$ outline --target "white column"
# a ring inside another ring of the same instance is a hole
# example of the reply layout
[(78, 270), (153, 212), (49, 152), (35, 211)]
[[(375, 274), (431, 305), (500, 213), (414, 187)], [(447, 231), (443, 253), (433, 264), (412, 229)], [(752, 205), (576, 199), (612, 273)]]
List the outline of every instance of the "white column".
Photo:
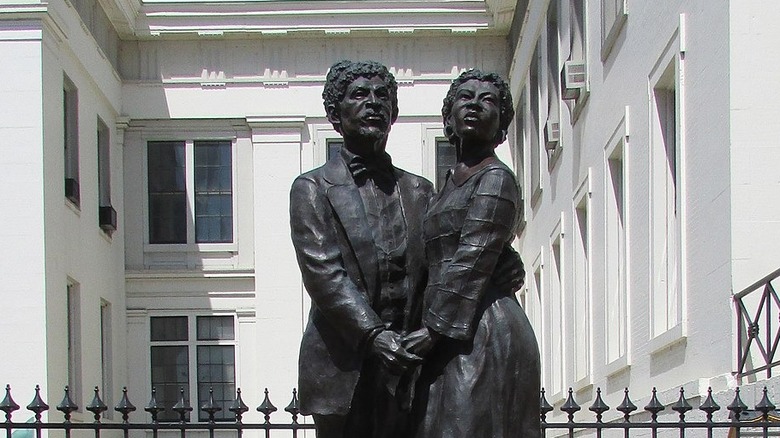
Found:
[[(0, 70), (0, 101), (4, 103), (0, 118), (0, 180), (4, 190), (3, 213), (0, 224), (0, 277), (4, 280), (0, 295), (3, 310), (0, 327), (4, 340), (0, 373), (3, 377), (2, 386), (3, 396), (6, 383), (12, 385), (12, 394), (18, 404), (25, 405), (33, 398), (35, 384), (41, 384), (41, 395), (49, 402), (62, 395), (61, 388), (48, 391), (47, 356), (47, 339), (46, 287), (53, 296), (64, 297), (66, 284), (64, 277), (59, 285), (46, 285), (44, 218), (44, 195), (42, 77), (42, 24), (38, 22), (14, 21), (11, 16), (11, 21), (0, 24), (0, 59), (6, 60)], [(31, 416), (31, 412), (22, 410), (12, 417), (15, 421), (24, 422)], [(63, 173), (54, 171), (52, 178)]]
[(278, 407), (285, 407), (290, 401), (292, 388), (297, 386), (297, 368), (298, 352), (303, 323), (303, 290), (290, 236), (289, 217), (289, 191), (294, 178), (300, 174), (302, 144), (304, 140), (305, 117), (300, 116), (287, 117), (247, 117), (247, 122), (252, 131), (254, 178), (255, 264), (257, 356), (255, 364), (256, 385), (252, 392), (268, 387), (272, 402)]

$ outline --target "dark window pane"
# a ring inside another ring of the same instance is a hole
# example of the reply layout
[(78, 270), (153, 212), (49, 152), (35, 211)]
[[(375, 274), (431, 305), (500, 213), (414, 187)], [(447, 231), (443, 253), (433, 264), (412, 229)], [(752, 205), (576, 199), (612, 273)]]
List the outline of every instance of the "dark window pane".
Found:
[(187, 316), (177, 316), (175, 317), (152, 317), (150, 320), (151, 331), (150, 336), (151, 341), (188, 341), (187, 324)]
[[(213, 391), (213, 401), (223, 409), (215, 415), (215, 420), (229, 421), (234, 419), (234, 414), (228, 410), (235, 397), (235, 374), (234, 359), (235, 355), (234, 346), (197, 346), (198, 394), (198, 405), (201, 406), (209, 401), (210, 391)], [(208, 416), (205, 412), (199, 411), (199, 421), (208, 421)], [(204, 317), (204, 319), (225, 317)], [(231, 322), (232, 331), (232, 317), (227, 317)]]
[[(228, 243), (233, 241), (232, 226), (233, 222), (232, 199), (232, 146), (230, 141), (199, 141), (195, 143), (194, 165), (195, 187), (195, 235), (197, 243)], [(221, 225), (225, 223), (229, 223), (228, 228)], [(226, 197), (231, 202), (223, 202)]]
[(443, 187), (446, 181), (446, 176), (448, 171), (453, 168), (457, 161), (456, 151), (455, 146), (445, 139), (437, 139), (436, 144), (436, 189), (439, 190)]
[(234, 318), (231, 316), (199, 316), (197, 319), (197, 340), (235, 340), (234, 327)]
[(184, 142), (149, 142), (147, 152), (149, 212), (149, 243), (156, 244), (186, 243), (186, 199), (185, 146)]
[(152, 374), (151, 385), (156, 391), (156, 398), (159, 404), (167, 409), (159, 414), (160, 421), (179, 421), (178, 414), (170, 409), (178, 402), (183, 389), (185, 400), (189, 401), (189, 371), (188, 350), (186, 346), (152, 346), (151, 351), (151, 362)]
[(343, 144), (343, 140), (339, 139), (328, 139), (326, 145), (327, 143), (327, 160), (330, 160), (332, 156), (338, 154)]

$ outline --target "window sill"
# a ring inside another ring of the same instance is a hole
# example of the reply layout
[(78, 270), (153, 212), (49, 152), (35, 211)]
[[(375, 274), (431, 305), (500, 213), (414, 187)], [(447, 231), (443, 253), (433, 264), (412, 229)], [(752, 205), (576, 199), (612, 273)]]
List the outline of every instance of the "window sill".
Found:
[(573, 392), (578, 393), (588, 390), (592, 388), (593, 384), (591, 380), (591, 374), (589, 374), (577, 381), (573, 385)]
[(589, 87), (586, 87), (581, 93), (579, 97), (575, 100), (572, 113), (572, 125), (575, 125), (579, 119), (584, 107), (588, 100), (589, 96)]
[(64, 202), (66, 207), (68, 208), (73, 212), (79, 217), (80, 217), (81, 213), (80, 206), (69, 199), (68, 198), (64, 198)]
[(560, 159), (559, 159), (562, 153), (562, 147), (559, 141), (557, 146), (552, 151), (548, 150), (548, 171), (552, 171), (556, 166)]
[(608, 363), (605, 368), (605, 374), (608, 378), (630, 369), (630, 362), (627, 354), (624, 355)]
[(648, 347), (651, 355), (655, 355), (672, 346), (685, 341), (687, 338), (682, 322), (678, 324), (662, 333), (650, 339), (648, 343)]
[(154, 244), (144, 243), (144, 252), (151, 253), (186, 253), (209, 252), (216, 252), (235, 253), (238, 251), (238, 247), (237, 243), (202, 243), (180, 244)]

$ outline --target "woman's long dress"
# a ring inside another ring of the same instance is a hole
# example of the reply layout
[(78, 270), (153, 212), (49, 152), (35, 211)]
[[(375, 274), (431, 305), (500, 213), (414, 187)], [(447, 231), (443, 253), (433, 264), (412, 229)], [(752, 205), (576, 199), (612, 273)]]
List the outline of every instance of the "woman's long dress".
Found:
[(431, 202), (424, 223), (424, 235), (430, 270), (428, 286), (424, 296), (423, 323), (443, 335), (428, 355), (419, 380), (414, 410), (416, 438), (536, 438), (540, 436), (539, 400), (540, 362), (537, 342), (528, 318), (511, 291), (494, 286), (493, 275), (500, 252), (512, 241), (520, 205), (520, 197), (514, 175), (502, 162), (495, 160), (457, 185), (451, 176), (441, 191)]

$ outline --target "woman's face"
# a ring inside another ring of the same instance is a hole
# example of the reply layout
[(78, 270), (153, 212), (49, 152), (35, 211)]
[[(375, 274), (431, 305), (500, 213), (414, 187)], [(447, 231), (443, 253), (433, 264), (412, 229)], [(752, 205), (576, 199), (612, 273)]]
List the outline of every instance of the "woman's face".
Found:
[(490, 82), (474, 79), (470, 79), (457, 88), (450, 115), (450, 124), (454, 132), (463, 142), (472, 143), (493, 143), (497, 137), (500, 121), (500, 93), (496, 86)]

